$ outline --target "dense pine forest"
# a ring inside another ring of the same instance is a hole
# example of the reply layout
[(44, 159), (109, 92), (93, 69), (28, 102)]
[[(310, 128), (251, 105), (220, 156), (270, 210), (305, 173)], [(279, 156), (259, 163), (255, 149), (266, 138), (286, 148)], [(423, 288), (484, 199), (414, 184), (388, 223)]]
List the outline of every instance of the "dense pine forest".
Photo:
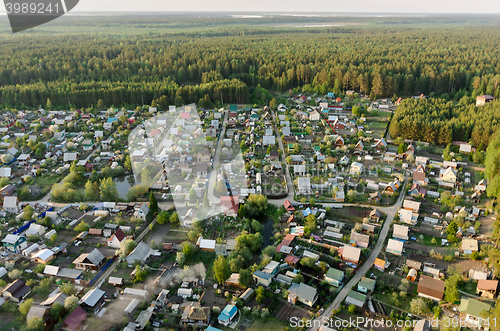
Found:
[[(459, 101), (465, 97), (471, 100), (478, 94), (490, 94), (500, 97), (500, 61), (499, 50), (500, 32), (497, 27), (483, 26), (460, 28), (453, 27), (417, 28), (400, 27), (377, 29), (353, 26), (309, 30), (297, 28), (240, 27), (231, 32), (224, 28), (197, 33), (146, 33), (134, 35), (58, 34), (30, 34), (2, 35), (0, 53), (0, 103), (2, 107), (16, 108), (45, 106), (49, 98), (53, 107), (86, 107), (97, 104), (99, 100), (106, 106), (134, 105), (155, 103), (160, 106), (198, 102), (202, 99), (205, 104), (222, 100), (226, 102), (266, 102), (268, 94), (259, 91), (286, 92), (290, 90), (316, 92), (355, 90), (366, 94), (373, 98), (414, 95), (423, 93), (427, 96)], [(458, 135), (476, 136), (470, 127), (459, 128), (450, 123), (451, 133), (432, 133), (426, 140), (444, 143)], [(465, 105), (462, 109), (469, 113), (475, 111)]]

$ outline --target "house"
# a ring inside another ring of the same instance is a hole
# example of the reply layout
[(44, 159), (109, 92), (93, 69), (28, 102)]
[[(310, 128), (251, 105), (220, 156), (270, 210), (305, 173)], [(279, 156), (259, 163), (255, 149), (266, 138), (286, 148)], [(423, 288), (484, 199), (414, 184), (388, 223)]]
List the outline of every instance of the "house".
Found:
[(44, 249), (42, 250), (41, 250), (34, 255), (33, 254), (32, 258), (36, 263), (45, 264), (46, 264), (52, 260), (55, 256), (54, 252), (52, 250), (48, 249)]
[(363, 247), (361, 248), (366, 248), (369, 246), (370, 242), (370, 236), (363, 234), (357, 233), (354, 229), (351, 231), (350, 240), (350, 244), (354, 246)]
[(351, 304), (357, 307), (362, 308), (364, 305), (366, 301), (366, 296), (358, 292), (351, 290), (350, 290), (345, 300), (346, 304), (351, 305)]
[(342, 136), (338, 136), (335, 141), (335, 145), (338, 147), (340, 147), (344, 146), (344, 142), (345, 143), (343, 138)]
[(369, 196), (368, 200), (372, 202), (380, 202), (382, 197), (381, 193), (377, 191), (377, 192), (370, 193)]
[(198, 239), (196, 244), (201, 250), (209, 252), (214, 252), (216, 243), (216, 240), (204, 239), (200, 236)]
[(115, 277), (109, 277), (108, 282), (111, 285), (115, 287), (120, 287), (124, 285), (124, 281), (123, 278)]
[(225, 326), (228, 326), (232, 321), (235, 317), (238, 312), (236, 305), (227, 305), (218, 317), (218, 323)]
[(16, 193), (16, 187), (13, 185), (10, 184), (6, 185), (0, 189), (0, 199), (2, 199), (2, 200), (6, 197), (10, 197), (15, 195)]
[(6, 286), (2, 292), (2, 297), (16, 303), (20, 303), (22, 301), (31, 293), (31, 289), (25, 284), (24, 280), (20, 279), (17, 279), (11, 283)]
[(275, 275), (278, 273), (279, 269), (279, 262), (275, 261), (271, 261), (266, 265), (262, 271), (262, 272), (267, 273), (274, 276)]
[(457, 180), (457, 174), (456, 170), (452, 167), (451, 166), (445, 169), (440, 169), (439, 179), (439, 182), (444, 183), (455, 184)]
[(338, 202), (344, 202), (345, 200), (345, 193), (343, 189), (339, 189), (341, 190), (335, 192), (335, 201)]
[(354, 148), (355, 152), (359, 152), (363, 151), (364, 147), (363, 143), (360, 139), (357, 144), (356, 144)]
[(145, 202), (135, 206), (134, 209), (134, 217), (142, 219), (144, 221), (146, 221), (149, 213), (149, 203)]
[(320, 119), (320, 113), (317, 111), (316, 110), (312, 111), (309, 115), (309, 120), (312, 121), (319, 121)]
[(3, 199), (3, 207), (4, 211), (15, 214), (20, 212), (19, 204), (20, 202), (17, 196), (5, 196)]
[(9, 167), (3, 167), (1, 168), (0, 169), (0, 178), (10, 178), (12, 175), (12, 169)]
[(106, 296), (106, 292), (98, 288), (93, 288), (95, 289), (90, 290), (80, 299), (79, 303), (82, 308), (87, 311), (99, 311), (104, 304), (105, 302)]
[(409, 195), (413, 197), (425, 197), (427, 190), (423, 188), (421, 188), (419, 184), (416, 182), (414, 182), (411, 188), (408, 192)]
[(126, 258), (128, 265), (133, 265), (137, 262), (140, 262), (142, 265), (149, 257), (149, 256), (153, 255), (154, 252), (148, 245), (141, 241), (136, 247)]
[(46, 229), (45, 228), (45, 227), (39, 224), (33, 223), (31, 223), (25, 234), (28, 237), (32, 235), (36, 236), (40, 236), (44, 234)]
[(294, 169), (294, 175), (297, 176), (305, 176), (306, 172), (306, 165), (293, 165)]
[(96, 271), (104, 264), (105, 260), (105, 256), (96, 248), (90, 253), (81, 254), (78, 258), (73, 261), (74, 266), (75, 264), (75, 269), (86, 271), (92, 270)]
[(295, 211), (295, 209), (291, 203), (287, 198), (284, 203), (284, 208), (285, 206), (286, 211)]
[(408, 224), (415, 225), (417, 222), (418, 218), (418, 214), (414, 214), (411, 210), (401, 209), (398, 212), (399, 217), (401, 222)]
[(461, 325), (462, 327), (473, 328), (481, 328), (484, 326), (488, 326), (490, 322), (486, 325), (487, 321), (485, 318), (484, 313), (489, 311), (492, 307), (490, 305), (484, 302), (475, 299), (462, 297), (459, 308)]
[(478, 252), (478, 242), (476, 239), (472, 239), (466, 238), (462, 240), (461, 249), (464, 254), (471, 254), (474, 252)]
[(227, 216), (237, 217), (239, 206), (239, 200), (238, 196), (221, 196), (220, 199), (221, 212)]
[(202, 327), (208, 326), (210, 321), (211, 315), (211, 309), (208, 307), (200, 307), (199, 304), (196, 306), (190, 306), (186, 307), (182, 315), (181, 319), (182, 323), (184, 323), (195, 326)]
[(361, 249), (354, 247), (350, 245), (344, 245), (342, 249), (341, 255), (343, 259), (349, 262), (355, 263), (358, 264), (361, 253)]
[(385, 271), (386, 261), (379, 258), (376, 258), (373, 267), (374, 265), (374, 268), (380, 271)]
[(494, 100), (494, 97), (491, 95), (481, 95), (476, 97), (476, 106), (481, 106)]
[(417, 291), (419, 296), (431, 299), (438, 302), (443, 299), (445, 286), (445, 282), (439, 279), (434, 278), (422, 275), (418, 284)]
[(363, 170), (363, 164), (358, 162), (353, 162), (351, 165), (350, 172), (348, 172), (352, 175), (361, 175), (361, 174)]
[(196, 173), (198, 177), (203, 177), (207, 175), (208, 171), (208, 167), (207, 163), (203, 162), (201, 162), (196, 164)]
[(21, 253), (28, 246), (26, 238), (23, 236), (8, 234), (2, 241), (3, 244), (5, 249), (13, 253)]
[(391, 239), (389, 239), (386, 250), (386, 252), (391, 253), (396, 255), (401, 256), (403, 252), (403, 248), (404, 244), (402, 241)]
[(292, 284), (288, 291), (289, 291), (288, 298), (288, 302), (294, 304), (298, 301), (310, 307), (312, 307), (318, 298), (318, 294), (316, 289), (310, 286), (303, 283), (298, 284)]
[(263, 139), (263, 146), (275, 145), (276, 144), (276, 140), (275, 136), (264, 136)]
[(484, 298), (490, 299), (494, 299), (496, 295), (498, 288), (498, 280), (478, 280), (476, 291), (476, 294)]
[(370, 212), (369, 216), (372, 221), (378, 222), (380, 221), (381, 213), (379, 210), (375, 209), (374, 209)]
[(84, 139), (86, 140), (83, 140), (82, 145), (84, 151), (89, 151), (93, 149), (94, 145), (92, 141), (93, 140), (88, 139)]
[(62, 292), (60, 292), (56, 294), (48, 297), (48, 298), (40, 303), (41, 306), (51, 306), (55, 303), (60, 303), (58, 304), (64, 305), (64, 303), (68, 295)]
[(397, 187), (396, 182), (392, 182), (386, 186), (383, 191), (384, 194), (388, 194), (391, 195), (398, 191), (398, 185)]
[(71, 153), (67, 152), (63, 154), (63, 161), (66, 162), (72, 162), (77, 160), (78, 158), (78, 154), (76, 153)]
[(410, 268), (412, 268), (418, 271), (419, 270), (421, 269), (422, 263), (420, 262), (409, 259), (406, 260), (406, 265)]
[(29, 324), (30, 320), (36, 317), (41, 319), (44, 323), (49, 319), (50, 315), (50, 308), (39, 305), (33, 305), (29, 310), (26, 319), (27, 324)]
[(265, 273), (259, 270), (256, 270), (252, 275), (254, 280), (257, 284), (266, 286), (266, 287), (270, 285), (272, 281), (273, 276), (271, 274)]
[(376, 282), (374, 279), (363, 277), (358, 284), (357, 289), (359, 292), (366, 293), (374, 291), (376, 283)]
[(405, 210), (409, 210), (413, 212), (414, 213), (418, 213), (420, 208), (420, 202), (418, 202), (410, 200), (405, 199), (403, 203), (403, 207)]
[(425, 186), (427, 185), (429, 181), (427, 177), (426, 176), (425, 167), (421, 164), (419, 164), (416, 169), (413, 173), (413, 182), (416, 183), (421, 186)]
[(238, 287), (240, 286), (239, 281), (239, 273), (232, 273), (229, 278), (225, 281), (225, 285), (227, 286), (231, 286)]
[(297, 181), (298, 190), (297, 194), (300, 195), (308, 195), (312, 194), (311, 186), (310, 181), (310, 177), (299, 177)]
[(376, 142), (371, 146), (380, 152), (384, 152), (387, 148), (387, 143), (384, 138), (383, 138), (376, 140)]
[(120, 244), (126, 237), (123, 231), (119, 228), (118, 229), (108, 240), (107, 238), (107, 243), (108, 247), (119, 249), (120, 249)]
[(393, 238), (405, 240), (408, 240), (409, 238), (409, 228), (406, 226), (395, 224), (393, 226)]
[(333, 268), (330, 267), (327, 273), (326, 273), (324, 277), (325, 281), (332, 285), (336, 286), (340, 286), (342, 281), (344, 278), (344, 272), (340, 270)]
[(288, 255), (285, 259), (285, 263), (293, 267), (301, 260), (297, 257), (292, 255)]
[(66, 319), (62, 328), (62, 331), (80, 331), (84, 329), (85, 324), (83, 323), (87, 317), (87, 313), (81, 308), (83, 307), (78, 306)]

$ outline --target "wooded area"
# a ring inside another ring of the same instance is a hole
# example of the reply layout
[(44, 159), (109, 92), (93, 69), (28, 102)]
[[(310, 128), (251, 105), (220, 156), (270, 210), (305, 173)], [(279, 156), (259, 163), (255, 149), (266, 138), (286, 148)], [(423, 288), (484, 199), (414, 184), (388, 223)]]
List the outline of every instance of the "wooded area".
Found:
[(225, 34), (223, 29), (217, 33), (187, 33), (96, 37), (92, 35), (34, 35), (26, 34), (3, 39), (0, 51), (0, 105), (4, 107), (34, 107), (45, 106), (48, 98), (54, 107), (87, 107), (101, 99), (105, 106), (151, 104), (154, 100), (160, 106), (196, 102), (208, 95), (205, 100), (231, 102), (269, 101), (253, 95), (258, 85), (267, 90), (285, 92), (294, 88), (323, 94), (329, 91), (355, 90), (368, 94), (373, 98), (411, 95), (423, 93), (430, 96), (441, 96), (446, 100), (459, 100), (466, 96), (471, 99), (484, 93), (500, 97), (498, 86), (500, 79), (499, 51), (496, 47), (500, 34), (495, 27), (481, 26), (458, 30), (444, 27), (423, 29), (387, 28), (381, 30), (346, 27), (314, 30), (254, 28), (237, 29), (238, 35)]

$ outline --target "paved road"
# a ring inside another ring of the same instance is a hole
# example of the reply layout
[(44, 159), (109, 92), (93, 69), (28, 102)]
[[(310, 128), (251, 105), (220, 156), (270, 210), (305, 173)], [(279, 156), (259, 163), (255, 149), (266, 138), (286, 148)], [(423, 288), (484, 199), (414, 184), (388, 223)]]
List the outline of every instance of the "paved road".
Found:
[[(323, 318), (330, 319), (333, 309), (338, 309), (341, 303), (343, 302), (351, 288), (361, 280), (372, 266), (381, 251), (387, 236), (391, 228), (392, 223), (396, 214), (403, 202), (405, 195), (401, 194), (396, 204), (390, 207), (376, 207), (382, 212), (386, 213), (387, 217), (379, 234), (379, 238), (367, 259), (361, 267), (356, 272), (353, 277), (342, 289), (328, 308), (327, 307), (321, 316), (317, 317), (312, 327), (307, 330), (314, 331), (318, 330)], [(408, 179), (405, 178), (403, 189), (407, 184)]]
[[(291, 195), (288, 199), (291, 203), (295, 203), (294, 196), (294, 185), (290, 175), (289, 166), (286, 161), (286, 155), (279, 131), (276, 125), (278, 122), (276, 119), (276, 115), (274, 111), (272, 113), (274, 129), (275, 129), (276, 139), (277, 140), (282, 153), (281, 156), (282, 160), (281, 162), (285, 164), (286, 164), (285, 175), (286, 173), (287, 187), (287, 192), (290, 196)], [(282, 199), (278, 200), (271, 200), (270, 202), (277, 205), (281, 205), (287, 199)]]
[[(95, 283), (95, 287), (99, 288), (106, 280), (117, 266), (120, 260), (118, 257), (108, 268), (99, 278)], [(157, 222), (157, 218), (155, 216), (155, 219), (148, 224), (146, 226), (144, 230), (134, 239), (136, 242), (140, 242), (144, 237), (150, 230), (153, 225)], [(164, 203), (165, 205), (169, 204), (173, 205), (173, 203)]]
[(216, 183), (218, 170), (220, 169), (220, 153), (221, 151), (223, 138), (224, 138), (228, 120), (228, 114), (229, 114), (228, 110), (224, 110), (224, 118), (218, 141), (217, 140), (216, 150), (213, 158), (212, 169), (208, 182), (207, 189), (207, 195), (208, 199), (211, 203), (213, 205), (220, 202), (220, 198), (217, 198), (214, 194), (214, 186)]

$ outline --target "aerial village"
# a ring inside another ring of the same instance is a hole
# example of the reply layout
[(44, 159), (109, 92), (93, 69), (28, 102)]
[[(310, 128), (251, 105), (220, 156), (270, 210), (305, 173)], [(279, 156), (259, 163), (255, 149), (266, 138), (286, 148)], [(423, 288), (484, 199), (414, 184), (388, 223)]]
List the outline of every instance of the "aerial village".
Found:
[[(0, 115), (1, 151), (0, 190), (2, 249), (0, 253), (0, 330), (126, 330), (310, 330), (306, 322), (326, 318), (340, 321), (359, 316), (412, 321), (410, 330), (442, 329), (431, 321), (436, 318), (460, 321), (455, 327), (474, 329), (488, 328), (486, 314), (493, 309), (499, 286), (488, 252), (496, 214), (486, 192), (488, 184), (483, 175), (484, 168), (470, 161), (477, 148), (465, 141), (454, 141), (450, 149), (388, 136), (388, 124), (401, 99), (372, 100), (351, 90), (337, 95), (292, 95), (280, 104), (274, 100), (267, 105), (229, 105), (220, 109), (204, 109), (191, 105), (160, 110), (153, 105), (132, 110), (111, 108), (104, 112), (93, 108), (67, 111), (19, 111)], [(478, 96), (477, 106), (491, 101), (490, 96)], [(336, 329), (321, 325), (322, 330)]]

